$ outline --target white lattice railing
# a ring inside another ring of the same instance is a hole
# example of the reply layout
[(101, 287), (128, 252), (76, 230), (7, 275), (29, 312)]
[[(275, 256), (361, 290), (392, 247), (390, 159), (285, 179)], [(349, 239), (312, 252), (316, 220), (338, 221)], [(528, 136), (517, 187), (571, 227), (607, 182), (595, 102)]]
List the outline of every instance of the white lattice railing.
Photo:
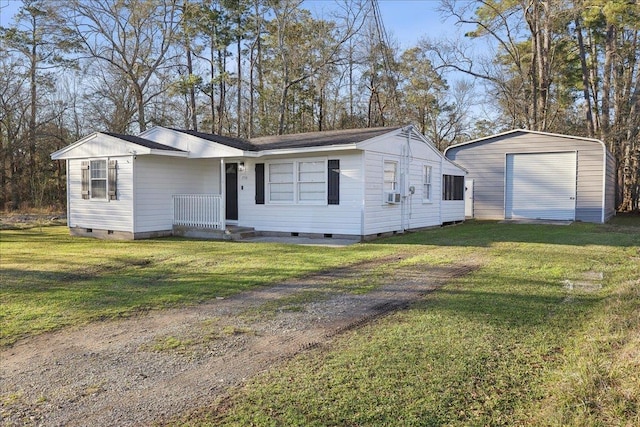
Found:
[(224, 216), (222, 210), (222, 196), (209, 194), (184, 194), (173, 196), (174, 213), (173, 220), (174, 225), (224, 230)]

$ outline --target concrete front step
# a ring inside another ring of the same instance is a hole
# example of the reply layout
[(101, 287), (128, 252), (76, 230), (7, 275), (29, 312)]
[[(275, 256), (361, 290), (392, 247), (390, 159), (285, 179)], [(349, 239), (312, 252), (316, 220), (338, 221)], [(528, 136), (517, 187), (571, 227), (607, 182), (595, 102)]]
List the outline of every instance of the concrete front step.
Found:
[(204, 228), (181, 226), (173, 226), (173, 235), (176, 236), (205, 239), (220, 240), (228, 240), (239, 241), (248, 238), (252, 238), (257, 235), (255, 229), (247, 227), (228, 226), (226, 230), (221, 230)]

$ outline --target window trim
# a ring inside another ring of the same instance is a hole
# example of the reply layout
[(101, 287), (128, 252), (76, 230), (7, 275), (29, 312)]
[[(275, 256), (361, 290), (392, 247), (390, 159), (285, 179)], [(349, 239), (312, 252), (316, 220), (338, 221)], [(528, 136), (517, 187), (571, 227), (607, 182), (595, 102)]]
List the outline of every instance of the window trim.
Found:
[[(398, 192), (398, 161), (396, 160), (384, 159), (383, 162), (383, 192), (387, 193), (388, 192)], [(393, 174), (394, 172), (393, 181), (388, 181), (386, 178), (386, 171), (387, 173), (386, 164), (393, 164), (394, 167)], [(387, 186), (388, 182), (392, 184), (391, 189), (388, 189)]]
[(423, 164), (423, 203), (433, 203), (433, 166), (429, 164)]
[[(265, 204), (280, 205), (328, 205), (328, 159), (325, 157), (315, 157), (311, 158), (279, 159), (265, 162)], [(293, 196), (291, 200), (272, 200), (271, 195), (271, 184), (277, 184), (270, 181), (271, 164), (292, 164), (292, 186)], [(315, 162), (321, 162), (323, 167), (316, 172), (322, 172), (323, 176), (322, 181), (300, 181), (300, 165), (303, 163), (313, 163)], [(311, 182), (322, 184), (323, 192), (322, 198), (317, 200), (300, 200), (300, 184), (310, 183)]]

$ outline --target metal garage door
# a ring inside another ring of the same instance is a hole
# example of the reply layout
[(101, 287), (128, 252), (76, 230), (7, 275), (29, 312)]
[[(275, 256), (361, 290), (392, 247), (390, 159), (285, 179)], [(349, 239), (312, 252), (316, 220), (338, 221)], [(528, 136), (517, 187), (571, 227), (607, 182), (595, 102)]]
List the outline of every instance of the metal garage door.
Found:
[(516, 219), (521, 218), (563, 220), (575, 220), (576, 172), (576, 152), (562, 152), (560, 153), (507, 154), (506, 169), (505, 218)]

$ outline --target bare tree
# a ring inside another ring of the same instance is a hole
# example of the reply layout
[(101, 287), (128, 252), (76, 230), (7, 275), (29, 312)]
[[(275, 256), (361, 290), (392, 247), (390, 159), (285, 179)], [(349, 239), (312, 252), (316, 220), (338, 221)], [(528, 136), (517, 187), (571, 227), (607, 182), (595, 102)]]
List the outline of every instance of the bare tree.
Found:
[(130, 88), (137, 106), (137, 123), (140, 131), (146, 130), (148, 122), (144, 109), (152, 100), (166, 89), (166, 85), (153, 79), (160, 68), (166, 66), (168, 53), (174, 40), (177, 26), (177, 0), (136, 0), (126, 1), (98, 0), (72, 0), (69, 5), (69, 20), (81, 42), (90, 59), (97, 59), (112, 67)]

